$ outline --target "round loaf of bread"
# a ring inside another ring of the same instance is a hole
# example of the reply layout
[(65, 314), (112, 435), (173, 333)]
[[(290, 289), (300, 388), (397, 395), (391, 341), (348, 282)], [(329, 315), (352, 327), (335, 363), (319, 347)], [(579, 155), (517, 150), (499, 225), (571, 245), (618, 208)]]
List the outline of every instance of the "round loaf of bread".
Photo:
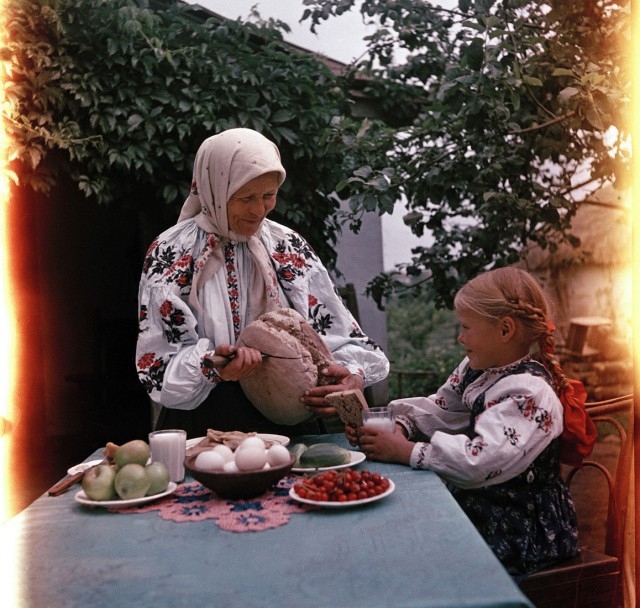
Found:
[(259, 370), (251, 376), (240, 380), (241, 387), (251, 402), (266, 418), (278, 424), (294, 425), (309, 419), (312, 415), (299, 400), (305, 391), (318, 385), (323, 380), (318, 371), (335, 362), (326, 345), (305, 319), (293, 309), (286, 308), (266, 313), (245, 327), (238, 338), (237, 345), (258, 349), (267, 356)]

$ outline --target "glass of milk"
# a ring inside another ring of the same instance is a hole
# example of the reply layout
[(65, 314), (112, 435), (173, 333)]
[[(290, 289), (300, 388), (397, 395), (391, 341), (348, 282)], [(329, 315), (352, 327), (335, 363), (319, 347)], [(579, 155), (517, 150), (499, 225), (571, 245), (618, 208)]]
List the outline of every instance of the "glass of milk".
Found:
[(362, 412), (363, 426), (370, 427), (389, 432), (395, 432), (395, 418), (393, 413), (393, 409), (387, 406), (388, 407), (377, 407), (365, 409)]
[(185, 476), (185, 472), (184, 463), (186, 451), (186, 431), (179, 429), (169, 429), (151, 432), (149, 435), (149, 445), (151, 453), (151, 461), (154, 462), (158, 461), (164, 463), (168, 470), (171, 482), (177, 483), (183, 480)]

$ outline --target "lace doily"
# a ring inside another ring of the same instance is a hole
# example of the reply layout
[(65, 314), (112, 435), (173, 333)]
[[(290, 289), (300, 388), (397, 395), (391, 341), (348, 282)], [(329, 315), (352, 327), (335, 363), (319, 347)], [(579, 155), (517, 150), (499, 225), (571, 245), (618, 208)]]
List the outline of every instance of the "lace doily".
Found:
[(278, 527), (287, 524), (291, 514), (304, 512), (316, 508), (298, 503), (289, 497), (289, 490), (294, 482), (294, 477), (284, 477), (266, 493), (253, 499), (239, 500), (223, 499), (218, 497), (210, 490), (198, 482), (180, 484), (174, 493), (160, 500), (138, 507), (112, 507), (110, 511), (120, 513), (144, 513), (156, 511), (161, 518), (177, 522), (199, 521), (213, 519), (221, 529), (236, 532), (244, 532), (259, 531)]

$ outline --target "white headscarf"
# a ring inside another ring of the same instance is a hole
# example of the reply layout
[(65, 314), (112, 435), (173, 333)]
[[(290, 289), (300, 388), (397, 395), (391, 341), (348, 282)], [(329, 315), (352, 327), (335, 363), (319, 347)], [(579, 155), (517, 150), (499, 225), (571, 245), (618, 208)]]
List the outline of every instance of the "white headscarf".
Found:
[(194, 164), (192, 189), (181, 210), (178, 222), (194, 217), (198, 226), (208, 233), (215, 235), (216, 239), (208, 239), (208, 245), (195, 261), (190, 302), (199, 311), (198, 293), (201, 287), (224, 263), (224, 245), (230, 240), (247, 242), (254, 261), (256, 271), (251, 279), (248, 294), (252, 302), (252, 317), (281, 307), (277, 280), (266, 249), (258, 237), (262, 224), (252, 236), (239, 235), (228, 228), (227, 205), (230, 197), (249, 181), (266, 173), (276, 172), (279, 176), (278, 187), (285, 181), (286, 173), (281, 163), (278, 147), (258, 132), (244, 128), (234, 128), (205, 139), (197, 152)]

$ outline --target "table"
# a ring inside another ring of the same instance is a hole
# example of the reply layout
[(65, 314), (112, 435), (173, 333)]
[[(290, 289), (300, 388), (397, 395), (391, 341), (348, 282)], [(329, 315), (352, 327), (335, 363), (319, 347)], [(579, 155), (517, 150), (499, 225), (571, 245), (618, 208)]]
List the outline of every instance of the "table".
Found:
[[(269, 608), (328, 608), (531, 607), (439, 479), (433, 472), (412, 470), (403, 466), (364, 461), (360, 466), (392, 478), (396, 485), (395, 493), (379, 501), (349, 509), (323, 509), (293, 514), (286, 525), (265, 531), (239, 533), (222, 530), (212, 521), (177, 523), (159, 518), (157, 513), (121, 514), (82, 506), (74, 501), (77, 486), (59, 497), (44, 495), (2, 526), (3, 550), (9, 545), (19, 566), (13, 572), (15, 579), (0, 586), (0, 605), (27, 608), (182, 607)], [(331, 441), (348, 447), (342, 434), (292, 438), (293, 442)]]

